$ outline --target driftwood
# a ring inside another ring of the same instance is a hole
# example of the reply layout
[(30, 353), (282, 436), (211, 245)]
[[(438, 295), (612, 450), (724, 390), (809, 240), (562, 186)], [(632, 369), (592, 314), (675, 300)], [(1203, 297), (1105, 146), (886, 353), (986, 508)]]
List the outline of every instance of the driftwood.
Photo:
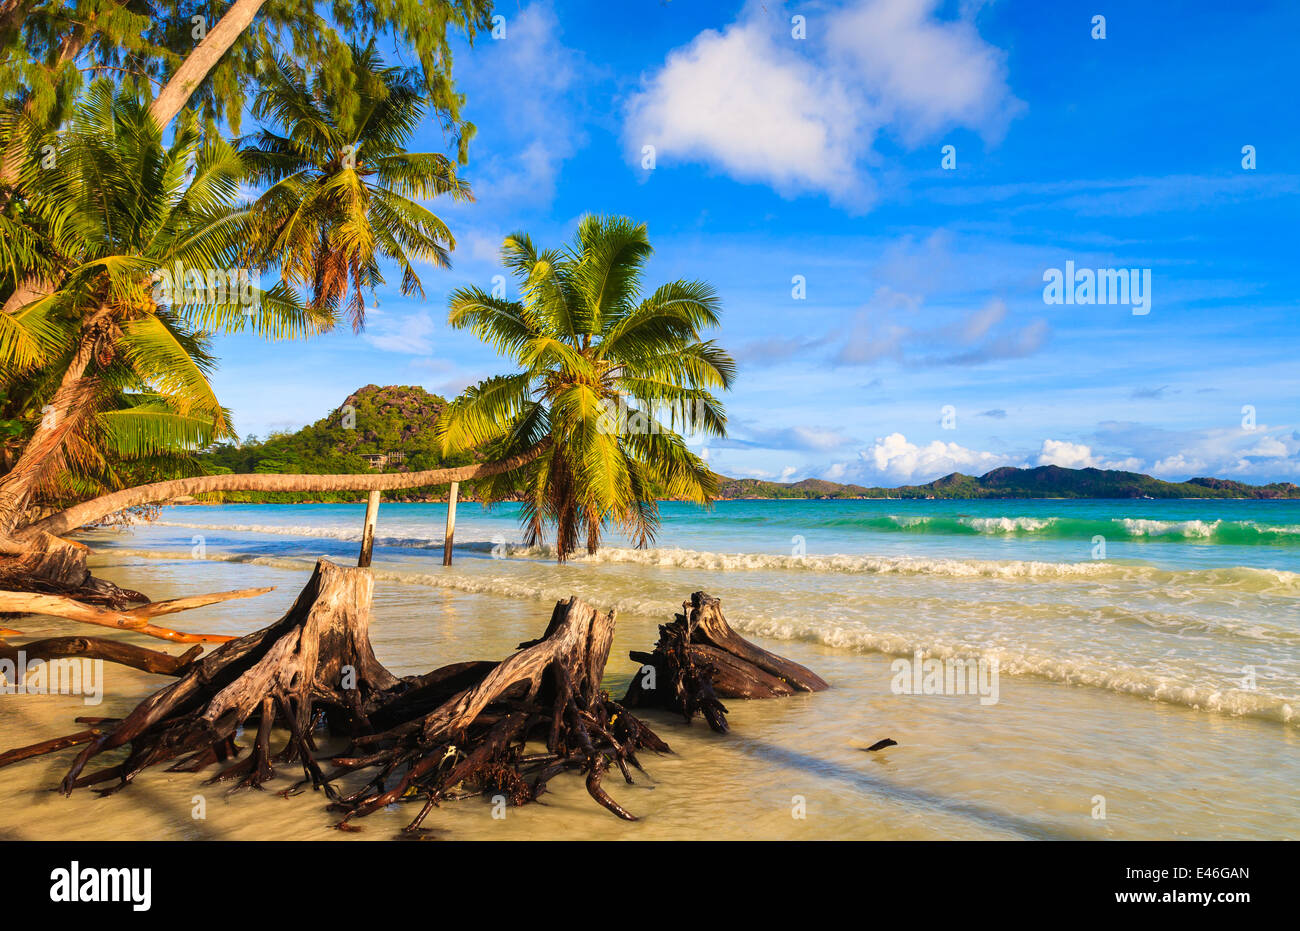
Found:
[(0, 591), (0, 614), (46, 614), (107, 627), (128, 630), (177, 643), (222, 643), (235, 639), (229, 636), (182, 633), (148, 623), (150, 619), (228, 600), (258, 596), (269, 592), (273, 588), (256, 588), (227, 592), (184, 597), (145, 605), (126, 610), (98, 607), (73, 598), (57, 595), (24, 592)]
[[(416, 832), (433, 807), (443, 800), (490, 792), (500, 794), (516, 806), (538, 799), (554, 776), (570, 770), (584, 774), (587, 791), (603, 807), (627, 821), (637, 818), (609, 796), (600, 783), (611, 764), (632, 784), (631, 767), (643, 772), (636, 751), (669, 752), (669, 746), (600, 688), (614, 630), (614, 612), (602, 613), (575, 597), (557, 603), (543, 637), (520, 644), (520, 651), (500, 663), (460, 663), (408, 681), (406, 690), (375, 715), (389, 725), (385, 731), (356, 739), (350, 751), (335, 758), (336, 775), (376, 767), (379, 773), (357, 792), (336, 802), (333, 808), (347, 813), (339, 827), (348, 828), (353, 817), (363, 816), (397, 801), (420, 800), (424, 805), (405, 831)], [(527, 753), (528, 741), (545, 742), (545, 752)]]
[[(621, 819), (637, 819), (601, 786), (611, 766), (633, 785), (632, 768), (642, 772), (639, 751), (671, 752), (667, 744), (627, 709), (655, 705), (705, 717), (716, 730), (726, 730), (724, 697), (773, 697), (828, 688), (815, 673), (741, 639), (727, 624), (717, 600), (697, 591), (672, 624), (663, 625), (655, 653), (632, 655), (654, 669), (658, 687), (649, 688), (645, 669), (620, 704), (600, 687), (614, 634), (614, 618), (573, 597), (557, 603), (544, 634), (501, 662), (461, 662), (398, 680), (379, 663), (368, 640), (373, 579), (367, 568), (342, 569), (322, 558), (296, 602), (278, 622), (195, 658), (196, 649), (177, 658), (86, 637), (39, 641), (25, 648), (44, 655), (93, 655), (180, 677), (120, 719), (78, 718), (90, 728), (0, 754), (0, 766), (71, 747), (82, 747), (62, 782), (63, 792), (112, 781), (104, 795), (123, 789), (145, 768), (168, 762), (172, 771), (197, 772), (215, 763), (225, 764), (209, 781), (235, 780), (235, 787), (261, 787), (276, 775), (275, 765), (298, 762), (304, 775), (285, 794), (310, 786), (324, 791), (344, 830), (356, 830), (352, 821), (397, 802), (423, 802), (404, 833), (415, 836), (432, 809), (444, 801), (492, 792), (517, 806), (540, 798), (553, 778), (567, 772), (581, 774), (591, 798)], [(190, 597), (117, 613), (137, 624), (190, 607), (252, 592)], [(321, 729), (349, 740), (345, 750), (318, 756), (314, 735)], [(125, 757), (115, 764), (83, 776), (92, 759), (125, 747)], [(334, 783), (358, 773), (369, 777), (345, 795)], [(271, 736), (277, 725), (289, 732), (277, 753), (272, 753)], [(253, 739), (247, 753), (235, 741), (242, 728)]]
[[(237, 780), (234, 787), (260, 787), (275, 775), (275, 764), (298, 761), (305, 777), (286, 790), (287, 795), (309, 785), (323, 791), (343, 817), (338, 827), (355, 831), (351, 821), (398, 801), (424, 802), (407, 830), (410, 837), (439, 802), (481, 793), (499, 793), (516, 806), (539, 798), (555, 775), (579, 772), (591, 797), (621, 819), (636, 819), (600, 785), (611, 766), (632, 784), (631, 768), (642, 771), (638, 751), (670, 752), (666, 743), (600, 688), (613, 637), (614, 618), (573, 597), (557, 604), (542, 638), (521, 644), (518, 652), (500, 662), (462, 662), (398, 680), (377, 662), (368, 637), (373, 578), (367, 569), (341, 569), (322, 559), (296, 603), (278, 623), (223, 645), (202, 659), (189, 659), (178, 680), (146, 699), (123, 719), (77, 719), (94, 727), (0, 755), (0, 765), (75, 746), (83, 747), (62, 782), (63, 792), (115, 780), (104, 794), (122, 789), (144, 768), (171, 761), (173, 771), (195, 772), (215, 763), (226, 764), (210, 781)], [(313, 734), (321, 727), (350, 739), (345, 750), (318, 758)], [(84, 776), (87, 765), (100, 754), (127, 746), (125, 760)], [(370, 775), (357, 790), (343, 797), (333, 783), (354, 772)], [(277, 725), (290, 731), (278, 754), (272, 754), (271, 735)], [(243, 759), (234, 736), (243, 725), (253, 743)], [(320, 764), (327, 759), (333, 771), (326, 775)]]
[(45, 661), (70, 658), (100, 659), (154, 673), (178, 675), (196, 659), (204, 647), (196, 644), (183, 654), (177, 656), (114, 640), (88, 637), (58, 637), (29, 642), (19, 647), (0, 642), (0, 659), (7, 659), (17, 665), (20, 655), (29, 663), (37, 659)]
[(124, 589), (109, 581), (93, 577), (87, 567), (88, 546), (45, 533), (35, 533), (17, 549), (7, 548), (0, 560), (0, 589), (64, 596), (86, 603), (121, 609), (130, 604), (151, 601), (148, 597), (136, 591)]
[(799, 692), (817, 692), (830, 686), (809, 669), (754, 645), (737, 634), (725, 620), (719, 600), (702, 592), (695, 592), (671, 624), (660, 625), (660, 636), (653, 653), (632, 651), (631, 658), (642, 664), (642, 670), (633, 680), (623, 701), (628, 707), (661, 707), (682, 713), (688, 723), (701, 713), (714, 731), (727, 732), (726, 716), (727, 710), (720, 698), (760, 699), (789, 696)]
[(97, 727), (86, 730), (0, 753), (0, 768), (31, 758), (79, 745), (87, 743), (102, 734), (102, 730)]
[[(177, 759), (171, 770), (196, 771), (212, 763), (226, 761), (240, 752), (234, 741), (237, 729), (255, 720), (257, 724), (253, 753), (218, 773), (214, 779), (239, 779), (238, 785), (259, 786), (274, 775), (274, 762), (300, 762), (308, 779), (327, 789), (313, 754), (312, 730), (321, 719), (335, 732), (346, 734), (368, 730), (363, 706), (373, 694), (396, 685), (398, 681), (375, 660), (368, 634), (373, 581), (368, 570), (340, 568), (321, 559), (302, 593), (280, 622), (224, 644), (190, 666), (180, 679), (144, 700), (129, 715), (94, 737), (79, 754), (62, 783), (63, 792), (115, 778), (118, 782), (104, 793), (121, 790), (144, 768)], [(96, 755), (130, 744), (130, 750), (121, 763), (85, 777), (80, 774)], [(270, 730), (277, 721), (289, 729), (289, 740), (274, 760), (269, 747)]]
[[(17, 669), (36, 660), (47, 661), (73, 658), (104, 660), (154, 673), (178, 675), (187, 670), (204, 649), (197, 644), (181, 655), (176, 656), (113, 640), (87, 637), (61, 637), (34, 641), (15, 647), (0, 639), (0, 661), (9, 661)], [(0, 753), (0, 768), (27, 759), (89, 742), (104, 733), (99, 727)], [(93, 718), (77, 718), (78, 723), (107, 723), (113, 719)], [(0, 637), (18, 633), (0, 627)]]

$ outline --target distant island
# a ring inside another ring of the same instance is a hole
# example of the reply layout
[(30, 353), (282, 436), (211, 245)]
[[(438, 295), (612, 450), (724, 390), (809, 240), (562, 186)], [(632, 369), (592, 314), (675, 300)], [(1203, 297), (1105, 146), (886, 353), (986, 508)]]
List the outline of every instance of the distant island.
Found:
[(1073, 469), (1050, 465), (1031, 468), (1000, 467), (977, 477), (955, 472), (929, 483), (888, 488), (841, 484), (819, 479), (806, 479), (792, 484), (750, 479), (723, 478), (719, 496), (728, 499), (759, 498), (833, 499), (880, 498), (935, 499), (1014, 498), (1070, 498), (1093, 499), (1122, 498), (1249, 498), (1255, 499), (1300, 498), (1300, 486), (1287, 482), (1255, 486), (1231, 480), (1199, 477), (1176, 483), (1135, 472), (1089, 468)]
[[(442, 457), (438, 451), (432, 427), (448, 402), (418, 386), (365, 386), (352, 393), (329, 415), (293, 433), (276, 433), (263, 439), (251, 435), (240, 443), (221, 443), (197, 455), (203, 472), (332, 473), (361, 473), (369, 471), (415, 471), (470, 463), (470, 456)], [(1004, 466), (976, 477), (956, 472), (925, 484), (886, 488), (837, 483), (813, 478), (791, 483), (719, 476), (719, 499), (827, 499), (1122, 498), (1217, 498), (1300, 499), (1300, 486), (1286, 481), (1257, 486), (1226, 479), (1199, 477), (1175, 483), (1128, 471), (1041, 466), (1025, 469)], [(349, 502), (364, 499), (354, 494), (322, 495), (293, 495), (285, 493), (230, 492), (204, 499), (246, 503)], [(387, 496), (392, 501), (435, 501), (445, 495), (445, 489), (416, 489)], [(471, 482), (460, 493), (469, 500), (475, 496)]]

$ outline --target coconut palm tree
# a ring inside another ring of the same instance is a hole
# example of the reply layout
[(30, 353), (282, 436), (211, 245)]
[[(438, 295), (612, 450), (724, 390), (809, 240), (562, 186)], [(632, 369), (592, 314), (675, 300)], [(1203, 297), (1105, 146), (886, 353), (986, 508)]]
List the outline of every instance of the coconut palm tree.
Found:
[[(28, 158), (22, 166), (23, 223), (37, 233), (52, 289), (14, 314), (0, 314), (0, 384), (29, 408), (41, 402), (40, 419), (12, 468), (0, 481), (0, 534), (11, 534), (32, 498), (68, 466), (75, 472), (104, 472), (102, 449), (127, 460), (195, 448), (231, 433), (229, 418), (209, 384), (209, 333), (252, 329), (274, 338), (306, 335), (331, 325), (328, 314), (303, 306), (283, 283), (265, 291), (257, 286), (256, 270), (238, 267), (251, 234), (251, 215), (236, 202), (245, 169), (236, 149), (219, 139), (204, 139), (191, 118), (182, 119), (168, 144), (140, 98), (103, 80), (92, 85), (68, 126), (49, 139), (54, 159)], [(0, 267), (14, 271), (27, 265), (0, 243)], [(25, 241), (12, 248), (31, 251)]]
[(522, 488), (525, 534), (530, 545), (540, 543), (547, 524), (555, 524), (557, 557), (563, 562), (584, 540), (588, 553), (595, 553), (606, 527), (613, 525), (642, 547), (653, 541), (658, 525), (657, 497), (668, 496), (707, 505), (716, 492), (716, 476), (676, 432), (679, 427), (708, 436), (725, 436), (726, 411), (711, 391), (730, 388), (735, 372), (733, 359), (700, 331), (718, 325), (719, 301), (714, 288), (700, 281), (672, 281), (643, 296), (640, 279), (651, 249), (645, 226), (621, 217), (586, 216), (581, 220), (575, 239), (566, 249), (539, 251), (525, 232), (507, 237), (502, 249), (503, 264), (517, 277), (522, 299), (514, 302), (473, 287), (456, 290), (450, 298), (449, 324), (475, 333), (519, 366), (517, 373), (491, 378), (469, 389), (446, 409), (436, 428), (445, 452), (482, 448), (492, 458), (506, 457), (549, 438), (549, 449), (519, 472), (479, 485), (492, 498), (502, 498)]
[(284, 280), (308, 288), (315, 308), (333, 311), (345, 305), (355, 331), (365, 324), (365, 294), (384, 281), (379, 262), (384, 257), (400, 267), (402, 294), (424, 293), (415, 265), (418, 260), (449, 268), (454, 239), (448, 227), (418, 200), (446, 194), (459, 201), (472, 199), (468, 183), (458, 178), (454, 161), (439, 153), (407, 153), (403, 147), (427, 114), (426, 92), (416, 70), (384, 65), (372, 46), (352, 49), (356, 92), (345, 102), (330, 91), (320, 74), (310, 78), (288, 58), (277, 61), (255, 103), (253, 113), (266, 127), (244, 140), (244, 155), (254, 179), (269, 186), (258, 200), (259, 226), (265, 232), (257, 247), (266, 254), (277, 256)]

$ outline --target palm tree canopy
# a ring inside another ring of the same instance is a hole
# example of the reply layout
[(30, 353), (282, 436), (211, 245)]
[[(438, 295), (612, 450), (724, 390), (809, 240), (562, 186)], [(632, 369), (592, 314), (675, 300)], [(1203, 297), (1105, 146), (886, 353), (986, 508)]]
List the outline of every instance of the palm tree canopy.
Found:
[(657, 498), (662, 495), (708, 505), (716, 492), (716, 475), (687, 446), (678, 429), (717, 437), (726, 436), (726, 411), (712, 391), (730, 388), (736, 373), (732, 358), (701, 332), (719, 324), (720, 303), (716, 291), (705, 282), (677, 280), (644, 295), (641, 276), (652, 251), (645, 226), (623, 217), (583, 217), (573, 242), (565, 249), (539, 251), (525, 232), (509, 236), (502, 247), (502, 261), (516, 278), (522, 298), (516, 302), (473, 287), (455, 290), (450, 299), (449, 324), (473, 332), (519, 366), (515, 374), (490, 378), (470, 388), (442, 414), (436, 429), (446, 452), (480, 448), (496, 459), (550, 437), (552, 449), (514, 477), (504, 477), (488, 492), (502, 498), (516, 490), (519, 475), (525, 478), (524, 522), (529, 545), (542, 541), (544, 525), (555, 523), (557, 556), (564, 561), (585, 535), (587, 552), (595, 552), (605, 527), (612, 524), (642, 546), (652, 542), (658, 526)]
[(283, 283), (262, 290), (257, 269), (244, 267), (253, 218), (237, 197), (246, 169), (236, 149), (218, 138), (204, 138), (191, 117), (184, 118), (167, 144), (140, 97), (103, 79), (91, 85), (66, 128), (50, 135), (21, 168), (22, 201), (14, 204), (31, 236), (18, 242), (0, 238), (0, 261), (7, 270), (29, 267), (27, 252), (39, 253), (45, 273), (55, 284), (50, 293), (13, 314), (0, 314), (0, 379), (12, 403), (39, 406), (59, 383), (79, 347), (93, 341), (93, 354), (85, 371), (84, 418), (62, 452), (66, 463), (82, 474), (105, 475), (108, 454), (133, 462), (176, 455), (232, 434), (229, 417), (210, 386), (211, 333), (251, 330), (276, 339), (310, 335), (329, 323), (328, 318), (303, 305)]
[(454, 239), (446, 224), (419, 201), (444, 194), (456, 200), (472, 200), (468, 183), (457, 177), (455, 161), (439, 153), (406, 153), (404, 145), (426, 116), (425, 90), (415, 70), (385, 66), (372, 46), (352, 49), (355, 90), (346, 103), (331, 93), (320, 74), (310, 78), (289, 59), (279, 59), (255, 102), (254, 115), (267, 127), (244, 140), (244, 156), (258, 182), (269, 185), (256, 204), (265, 238), (260, 248), (277, 257), (285, 280), (309, 287), (315, 307), (335, 311), (344, 303), (355, 330), (364, 327), (366, 293), (384, 281), (378, 260), (386, 258), (400, 267), (402, 294), (424, 293), (415, 263), (423, 261), (449, 268)]

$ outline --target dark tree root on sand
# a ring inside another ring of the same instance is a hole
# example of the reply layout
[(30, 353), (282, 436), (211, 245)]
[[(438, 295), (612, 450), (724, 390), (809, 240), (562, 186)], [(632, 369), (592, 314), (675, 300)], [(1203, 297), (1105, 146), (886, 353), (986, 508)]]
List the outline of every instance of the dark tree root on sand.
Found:
[[(538, 799), (555, 776), (568, 772), (582, 774), (591, 798), (621, 819), (637, 820), (602, 787), (603, 776), (613, 767), (632, 785), (632, 768), (642, 772), (638, 751), (671, 752), (665, 742), (600, 688), (613, 637), (614, 618), (573, 597), (557, 604), (542, 638), (521, 644), (518, 652), (500, 662), (462, 662), (399, 680), (375, 659), (368, 634), (373, 581), (369, 569), (342, 569), (322, 559), (293, 607), (274, 625), (223, 644), (203, 658), (176, 657), (178, 680), (147, 698), (122, 719), (77, 719), (91, 728), (0, 755), (0, 765), (76, 746), (82, 747), (61, 785), (63, 792), (112, 782), (101, 794), (116, 793), (147, 767), (171, 762), (170, 771), (197, 772), (213, 764), (225, 764), (210, 781), (234, 781), (234, 788), (263, 786), (283, 763), (300, 763), (304, 776), (283, 793), (289, 795), (309, 785), (323, 791), (343, 817), (339, 828), (355, 831), (352, 821), (398, 801), (423, 803), (405, 835), (419, 837), (423, 820), (440, 802), (484, 793), (499, 794), (517, 806)], [(313, 736), (321, 729), (350, 741), (343, 753), (319, 754)], [(90, 762), (106, 752), (126, 750), (120, 762), (83, 776)], [(344, 797), (334, 782), (355, 772), (367, 779)], [(273, 753), (272, 732), (276, 726), (289, 730), (288, 740)], [(251, 745), (247, 752), (235, 742), (241, 727)]]
[[(238, 756), (237, 729), (256, 722), (255, 738), (250, 754), (219, 772), (212, 780), (237, 780), (236, 787), (259, 787), (273, 776), (275, 763), (299, 762), (312, 785), (332, 793), (314, 757), (313, 731), (323, 723), (332, 733), (350, 736), (368, 731), (367, 703), (399, 682), (375, 658), (368, 635), (373, 580), (368, 570), (340, 568), (321, 559), (305, 588), (283, 618), (272, 625), (224, 644), (190, 665), (177, 681), (152, 695), (121, 720), (101, 729), (78, 755), (60, 787), (68, 795), (76, 788), (116, 779), (116, 784), (100, 791), (107, 794), (123, 788), (144, 768), (175, 760), (170, 770), (191, 772)], [(86, 765), (98, 755), (130, 744), (128, 754), (119, 764), (83, 777)], [(277, 723), (289, 730), (289, 739), (277, 755), (270, 751), (271, 728)]]
[(117, 640), (82, 636), (66, 636), (32, 641), (15, 648), (0, 637), (0, 659), (17, 664), (21, 655), (30, 664), (33, 660), (54, 661), (65, 659), (99, 659), (139, 669), (146, 672), (180, 676), (203, 651), (202, 645), (197, 644), (178, 656), (137, 646)]
[(124, 589), (109, 581), (93, 577), (87, 567), (88, 546), (43, 532), (34, 535), (27, 543), (27, 549), (21, 555), (0, 556), (0, 589), (66, 596), (85, 603), (119, 609), (135, 604), (150, 603), (150, 597), (132, 590)]
[(362, 788), (330, 807), (346, 813), (339, 827), (354, 830), (351, 821), (395, 802), (422, 802), (422, 807), (406, 829), (408, 835), (418, 833), (425, 818), (442, 800), (497, 793), (516, 806), (538, 799), (554, 776), (570, 771), (585, 774), (587, 791), (597, 803), (624, 820), (637, 819), (602, 788), (602, 778), (611, 766), (616, 767), (628, 784), (634, 784), (631, 767), (643, 773), (637, 751), (669, 752), (668, 745), (600, 688), (614, 630), (614, 613), (602, 613), (575, 597), (558, 603), (543, 637), (521, 644), (519, 651), (500, 663), (460, 663), (403, 682), (406, 689), (375, 712), (372, 722), (384, 721), (386, 730), (357, 738), (349, 751), (332, 759), (337, 768), (330, 778), (362, 770), (378, 770)]
[(622, 703), (628, 707), (661, 707), (682, 713), (688, 723), (700, 713), (715, 732), (728, 731), (722, 698), (758, 699), (788, 696), (800, 692), (817, 692), (830, 686), (808, 668), (760, 648), (736, 634), (723, 615), (719, 600), (702, 592), (695, 592), (672, 623), (659, 626), (660, 636), (653, 653), (631, 652), (631, 658), (642, 664), (642, 671), (635, 676)]

